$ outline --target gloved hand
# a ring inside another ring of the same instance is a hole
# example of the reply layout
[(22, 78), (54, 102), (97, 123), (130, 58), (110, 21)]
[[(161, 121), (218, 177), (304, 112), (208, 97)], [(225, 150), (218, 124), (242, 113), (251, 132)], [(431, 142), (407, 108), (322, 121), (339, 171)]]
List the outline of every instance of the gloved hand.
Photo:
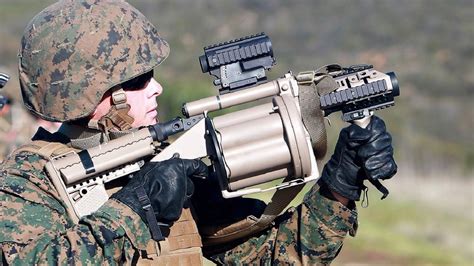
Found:
[(195, 186), (195, 193), (192, 197), (191, 201), (198, 219), (197, 220), (201, 235), (206, 236), (207, 230), (203, 229), (203, 227), (210, 226), (214, 228), (220, 225), (235, 223), (251, 215), (259, 218), (267, 205), (262, 201), (257, 199), (237, 197), (233, 198), (223, 198), (220, 186), (216, 176), (211, 174), (207, 179), (197, 179), (193, 182)]
[(334, 154), (325, 166), (318, 184), (323, 188), (328, 188), (337, 193), (350, 200), (360, 200), (361, 191), (365, 188), (363, 181), (367, 179), (374, 181), (374, 180), (391, 178), (397, 171), (397, 166), (393, 157), (393, 148), (391, 142), (391, 136), (386, 130), (385, 124), (382, 119), (372, 115), (371, 121), (365, 129), (357, 125), (353, 124), (341, 130)]
[[(148, 198), (148, 203), (152, 208), (157, 221), (168, 224), (174, 222), (180, 217), (183, 206), (186, 200), (192, 196), (194, 189), (193, 184), (189, 177), (207, 175), (207, 166), (202, 162), (198, 160), (190, 160), (175, 158), (161, 162), (152, 162), (146, 163), (142, 169), (134, 174), (129, 183), (116, 193), (110, 197), (115, 198), (128, 206), (139, 215), (148, 226), (150, 226), (147, 216), (144, 202), (146, 203), (146, 195)], [(145, 195), (140, 195), (140, 191), (144, 192)]]

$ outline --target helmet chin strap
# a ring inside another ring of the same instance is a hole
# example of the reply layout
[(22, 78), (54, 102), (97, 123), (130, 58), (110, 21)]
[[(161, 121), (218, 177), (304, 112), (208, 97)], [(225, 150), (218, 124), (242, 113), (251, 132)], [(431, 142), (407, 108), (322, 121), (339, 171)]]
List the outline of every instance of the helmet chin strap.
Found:
[(112, 139), (128, 133), (129, 133), (132, 128), (132, 125), (135, 119), (128, 114), (131, 108), (129, 104), (127, 104), (126, 94), (122, 88), (119, 88), (112, 93), (112, 105), (107, 113), (98, 120), (90, 120), (87, 127), (91, 128), (96, 129), (103, 132), (107, 138)]

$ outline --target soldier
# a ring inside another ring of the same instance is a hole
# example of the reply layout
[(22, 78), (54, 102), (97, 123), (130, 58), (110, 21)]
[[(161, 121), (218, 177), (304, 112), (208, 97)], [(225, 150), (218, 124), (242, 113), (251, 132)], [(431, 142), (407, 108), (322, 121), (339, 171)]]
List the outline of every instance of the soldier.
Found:
[[(138, 127), (156, 123), (156, 97), (162, 93), (162, 87), (153, 77), (153, 70), (168, 56), (169, 47), (151, 23), (137, 10), (123, 1), (64, 0), (50, 6), (39, 13), (26, 27), (21, 44), (19, 69), (21, 89), (25, 106), (34, 114), (45, 120), (64, 123), (57, 132), (52, 133), (40, 128), (30, 143), (13, 152), (1, 167), (0, 188), (0, 255), (4, 264), (133, 264), (137, 263), (198, 264), (201, 244), (199, 236), (158, 243), (152, 239), (157, 221), (163, 223), (182, 222), (182, 231), (193, 230), (194, 221), (181, 215), (184, 204), (193, 193), (194, 187), (189, 177), (206, 174), (206, 166), (198, 160), (173, 159), (157, 163), (148, 162), (128, 183), (117, 185), (120, 189), (97, 211), (80, 219), (76, 225), (66, 211), (66, 206), (43, 168), (50, 156), (72, 149), (77, 150), (89, 148), (127, 133)], [(216, 262), (226, 264), (328, 264), (337, 256), (347, 232), (354, 237), (357, 226), (357, 214), (354, 202), (360, 199), (364, 179), (384, 179), (392, 177), (396, 171), (391, 140), (381, 119), (374, 117), (366, 129), (352, 125), (342, 130), (333, 156), (323, 170), (319, 191), (316, 185), (307, 193), (302, 204), (280, 216), (272, 226), (256, 235), (228, 245), (207, 255)], [(154, 212), (147, 212), (142, 206), (143, 199), (148, 202)], [(168, 240), (180, 235), (169, 233)]]

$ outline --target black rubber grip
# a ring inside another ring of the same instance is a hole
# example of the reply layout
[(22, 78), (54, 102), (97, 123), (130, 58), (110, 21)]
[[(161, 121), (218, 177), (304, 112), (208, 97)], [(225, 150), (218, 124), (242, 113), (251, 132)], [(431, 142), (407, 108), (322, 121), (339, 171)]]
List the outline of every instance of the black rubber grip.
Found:
[(335, 106), (342, 105), (350, 101), (358, 100), (364, 98), (382, 93), (388, 90), (387, 85), (385, 80), (378, 80), (378, 81), (351, 88), (345, 89), (346, 90), (337, 91), (327, 94), (321, 97), (321, 109), (327, 109), (331, 108)]

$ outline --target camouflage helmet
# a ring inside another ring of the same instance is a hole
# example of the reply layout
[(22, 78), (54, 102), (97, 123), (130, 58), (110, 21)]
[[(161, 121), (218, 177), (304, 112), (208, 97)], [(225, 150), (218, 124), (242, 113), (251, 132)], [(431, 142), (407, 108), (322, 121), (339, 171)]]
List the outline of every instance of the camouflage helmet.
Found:
[(32, 112), (45, 120), (61, 122), (79, 119), (92, 114), (106, 92), (113, 87), (150, 71), (169, 55), (169, 44), (160, 37), (157, 30), (144, 15), (126, 2), (118, 0), (63, 0), (48, 7), (33, 18), (24, 31), (19, 54), (19, 70), (21, 90), (25, 106)]

